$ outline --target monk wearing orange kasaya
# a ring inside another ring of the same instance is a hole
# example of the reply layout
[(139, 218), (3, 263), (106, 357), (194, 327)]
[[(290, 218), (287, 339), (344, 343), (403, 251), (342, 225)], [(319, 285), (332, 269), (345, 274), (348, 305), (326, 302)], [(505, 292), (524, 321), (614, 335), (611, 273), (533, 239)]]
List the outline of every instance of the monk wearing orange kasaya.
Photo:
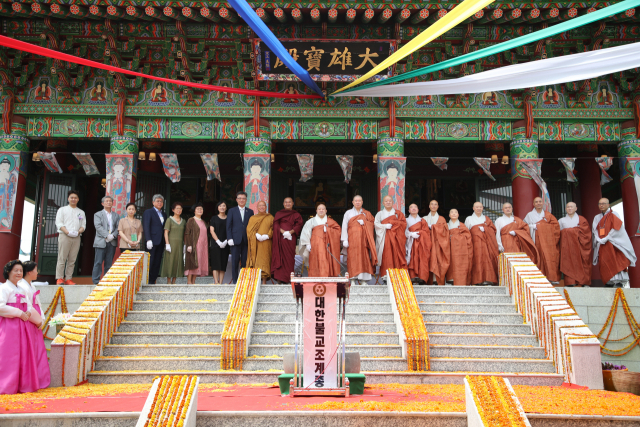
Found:
[(529, 226), (521, 219), (513, 215), (513, 206), (509, 203), (503, 203), (503, 215), (496, 220), (496, 238), (500, 252), (508, 252), (526, 253), (530, 260), (537, 265), (539, 257), (537, 248), (531, 238)]
[(552, 284), (557, 285), (560, 281), (559, 258), (558, 246), (560, 238), (560, 227), (556, 218), (551, 213), (544, 210), (544, 203), (542, 197), (535, 197), (533, 203), (534, 209), (525, 216), (524, 220), (529, 226), (531, 238), (534, 242), (539, 254), (537, 265), (540, 270)]
[(363, 203), (363, 199), (360, 195), (356, 195), (352, 200), (353, 208), (346, 212), (343, 218), (341, 239), (343, 246), (343, 251), (347, 257), (347, 267), (352, 285), (364, 285), (375, 275), (376, 267), (378, 263), (375, 240), (374, 223), (374, 218), (372, 214), (362, 207)]
[(476, 202), (473, 206), (474, 213), (465, 220), (465, 225), (470, 231), (472, 237), (473, 251), (473, 259), (471, 271), (471, 285), (498, 285), (498, 262), (499, 250), (496, 238), (496, 228), (491, 219), (483, 214), (484, 207), (481, 202)]
[(340, 227), (335, 220), (328, 218), (325, 204), (319, 204), (316, 209), (317, 215), (306, 222), (303, 228), (300, 238), (300, 251), (308, 264), (309, 277), (339, 277), (341, 272), (340, 257), (340, 236), (341, 232)]
[(592, 234), (590, 225), (586, 218), (577, 214), (577, 206), (573, 201), (566, 204), (566, 211), (567, 215), (559, 220), (560, 232), (560, 262), (559, 264), (560, 270), (564, 275), (564, 285), (568, 287), (590, 285), (592, 273), (592, 259), (593, 255), (592, 240)]
[(407, 239), (406, 244), (406, 256), (409, 274), (412, 280), (421, 285), (426, 284), (431, 274), (430, 269), (431, 249), (432, 245), (431, 236), (431, 231), (425, 219), (418, 215), (419, 209), (416, 204), (409, 205), (409, 215), (406, 219), (407, 223), (407, 227), (405, 233)]
[(472, 237), (470, 231), (464, 224), (459, 221), (459, 214), (457, 209), (451, 209), (449, 215), (450, 219), (448, 226), (450, 237), (450, 246), (451, 250), (450, 265), (446, 275), (447, 281), (453, 281), (453, 286), (462, 286), (469, 285), (471, 281), (471, 270), (473, 259), (473, 250)]
[[(437, 284), (441, 286), (445, 284), (446, 274), (449, 268), (451, 261), (450, 238), (448, 225), (444, 217), (439, 216), (438, 211), (439, 205), (436, 200), (431, 200), (429, 205), (430, 213), (424, 218), (430, 228), (431, 234), (430, 270), (435, 278)], [(431, 278), (427, 281), (428, 285), (432, 285), (433, 281)]]
[(376, 246), (380, 277), (386, 277), (388, 268), (394, 269), (399, 268), (406, 269), (407, 265), (405, 253), (406, 238), (405, 234), (406, 226), (406, 218), (402, 212), (393, 208), (393, 200), (391, 196), (385, 196), (383, 200), (384, 209), (377, 213), (374, 221), (376, 236)]

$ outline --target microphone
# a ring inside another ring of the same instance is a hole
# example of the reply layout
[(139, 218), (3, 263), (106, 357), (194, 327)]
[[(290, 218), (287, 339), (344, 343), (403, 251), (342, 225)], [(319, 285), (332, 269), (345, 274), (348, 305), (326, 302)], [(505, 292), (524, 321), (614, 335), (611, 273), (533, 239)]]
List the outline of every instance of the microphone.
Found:
[[(332, 258), (337, 262), (340, 267), (340, 273), (342, 276), (343, 272), (343, 269), (346, 270), (342, 265), (335, 257), (331, 252), (330, 249), (330, 243), (327, 243), (326, 248), (327, 251)], [(344, 277), (344, 274), (343, 276), (340, 277)]]

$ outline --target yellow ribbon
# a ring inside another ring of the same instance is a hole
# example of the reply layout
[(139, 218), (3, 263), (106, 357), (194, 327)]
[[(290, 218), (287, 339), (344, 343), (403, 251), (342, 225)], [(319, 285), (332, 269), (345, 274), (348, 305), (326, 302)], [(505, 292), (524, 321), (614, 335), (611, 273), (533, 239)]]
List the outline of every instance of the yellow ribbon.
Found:
[(391, 66), (451, 29), (480, 10), (493, 2), (495, 0), (466, 0), (457, 6), (422, 33), (409, 42), (370, 71), (353, 82), (336, 91), (331, 95), (341, 92), (367, 80), (381, 71)]

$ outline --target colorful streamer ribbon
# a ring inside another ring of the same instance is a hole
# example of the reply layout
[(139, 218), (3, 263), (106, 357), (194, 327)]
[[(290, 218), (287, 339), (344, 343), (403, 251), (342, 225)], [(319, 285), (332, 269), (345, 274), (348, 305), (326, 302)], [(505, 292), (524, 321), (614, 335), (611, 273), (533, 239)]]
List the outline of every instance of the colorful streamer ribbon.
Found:
[(337, 155), (336, 158), (342, 170), (345, 177), (345, 181), (344, 182), (348, 184), (350, 182), (352, 173), (353, 163), (353, 156), (345, 156)]
[(311, 89), (324, 98), (324, 94), (311, 77), (308, 72), (296, 62), (282, 44), (245, 0), (229, 0), (229, 4), (234, 8), (243, 19), (262, 40), (278, 57), (295, 75)]
[(210, 181), (216, 179), (221, 182), (221, 178), (220, 173), (217, 153), (200, 153), (201, 158), (203, 162), (207, 175), (207, 180)]
[(543, 202), (543, 209), (547, 212), (551, 213), (552, 209), (549, 192), (547, 186), (545, 182), (541, 176), (541, 166), (543, 159), (526, 159), (524, 160), (517, 160), (516, 162), (520, 164), (539, 187), (541, 191)]
[(233, 93), (262, 97), (288, 98), (311, 99), (321, 99), (324, 97), (317, 95), (304, 95), (262, 91), (202, 84), (159, 77), (120, 68), (85, 59), (28, 43), (15, 39), (0, 35), (0, 46), (11, 48), (18, 50), (82, 65), (114, 72), (131, 75), (178, 85), (213, 91)]
[(62, 170), (59, 165), (57, 161), (55, 156), (56, 152), (38, 152), (38, 154), (44, 164), (49, 171), (55, 173), (62, 173)]
[[(640, 201), (640, 158), (635, 157), (627, 157), (626, 160), (630, 165), (633, 172), (633, 177), (637, 196)], [(640, 222), (635, 234), (636, 237), (640, 236)]]
[[(376, 82), (367, 84), (358, 89), (363, 89), (375, 87), (416, 77), (445, 69), (459, 65), (512, 49), (577, 28), (622, 12), (640, 6), (640, 0), (626, 0), (614, 5), (606, 7), (596, 11), (538, 31), (482, 49), (409, 72), (405, 73)], [(454, 11), (463, 5), (461, 3)], [(338, 91), (331, 94), (333, 95), (342, 91)], [(351, 85), (344, 87), (343, 90), (351, 86)]]
[(447, 170), (448, 167), (446, 163), (447, 163), (448, 159), (447, 157), (432, 157), (431, 160), (433, 161), (434, 165), (438, 167), (441, 171)]
[(174, 183), (181, 181), (181, 174), (178, 162), (177, 155), (172, 153), (161, 153), (160, 156), (163, 164), (163, 168), (166, 176)]
[(401, 60), (459, 24), (466, 19), (493, 2), (495, 0), (465, 0), (428, 28), (403, 46), (403, 47), (383, 61), (371, 70), (353, 82), (333, 93), (338, 93), (365, 81), (370, 78)]
[(490, 171), (491, 158), (484, 158), (474, 157), (473, 159), (477, 165), (481, 168), (488, 177), (494, 181), (496, 181), (496, 180), (492, 175)]
[(559, 158), (559, 159), (565, 167), (567, 176), (567, 181), (570, 182), (577, 182), (578, 180), (574, 173), (575, 167), (575, 162), (576, 158)]
[(100, 173), (94, 161), (89, 153), (72, 153), (81, 164), (87, 176), (94, 175), (99, 175)]
[(314, 155), (312, 154), (298, 154), (296, 156), (300, 169), (301, 175), (300, 182), (306, 182), (313, 177)]
[(612, 165), (613, 161), (611, 158), (605, 157), (607, 158), (595, 158), (596, 161), (601, 170), (602, 173), (600, 182), (601, 186), (612, 181), (612, 179), (608, 173), (606, 172)]

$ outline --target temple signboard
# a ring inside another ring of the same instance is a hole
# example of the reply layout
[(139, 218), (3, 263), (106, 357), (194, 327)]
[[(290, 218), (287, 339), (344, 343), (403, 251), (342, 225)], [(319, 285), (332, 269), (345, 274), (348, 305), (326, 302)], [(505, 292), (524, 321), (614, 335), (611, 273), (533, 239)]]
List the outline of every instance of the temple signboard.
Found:
[[(281, 39), (282, 44), (299, 65), (309, 72), (312, 78), (317, 81), (338, 81), (345, 82), (352, 81), (369, 71), (386, 59), (395, 51), (396, 40), (312, 40)], [(258, 39), (254, 39), (254, 55), (256, 59), (256, 72), (258, 80), (297, 81), (298, 79), (265, 43)], [(386, 74), (377, 75), (371, 80), (380, 80), (389, 77), (393, 71), (389, 67)]]

